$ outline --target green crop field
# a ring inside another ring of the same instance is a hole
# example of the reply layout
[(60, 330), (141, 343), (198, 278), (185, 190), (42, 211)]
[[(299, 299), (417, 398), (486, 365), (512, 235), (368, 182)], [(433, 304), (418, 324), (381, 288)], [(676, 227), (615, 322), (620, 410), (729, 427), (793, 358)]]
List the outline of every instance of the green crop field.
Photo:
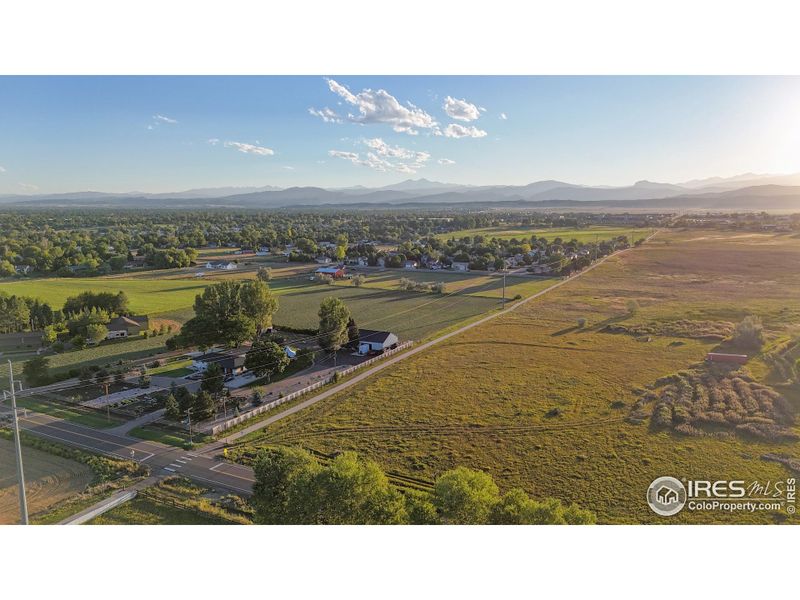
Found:
[(500, 303), (494, 299), (461, 294), (445, 295), (417, 292), (406, 292), (365, 287), (357, 288), (351, 285), (322, 285), (309, 282), (308, 286), (303, 286), (293, 291), (284, 291), (279, 298), (280, 307), (274, 318), (275, 325), (297, 328), (316, 328), (318, 324), (317, 312), (323, 299), (329, 296), (339, 297), (348, 305), (358, 326), (369, 329), (384, 329), (393, 331), (403, 339), (421, 339), (435, 332), (482, 313), (498, 308)]
[[(363, 287), (390, 290), (397, 290), (401, 279), (405, 278), (420, 282), (443, 282), (445, 286), (445, 293), (456, 293), (472, 296), (498, 299), (502, 298), (503, 276), (462, 273), (455, 273), (444, 271), (404, 271), (393, 270), (380, 272), (367, 272)], [(535, 278), (527, 276), (506, 276), (506, 298), (512, 298), (519, 293), (524, 298), (550, 286), (557, 280), (549, 278)]]
[[(800, 239), (768, 235), (741, 237), (734, 234), (664, 232), (644, 246), (614, 258), (589, 273), (512, 312), (455, 337), (337, 395), (271, 425), (261, 437), (244, 441), (241, 450), (267, 443), (298, 445), (328, 453), (351, 449), (378, 461), (385, 469), (431, 481), (444, 470), (462, 465), (489, 471), (504, 489), (519, 486), (535, 496), (553, 496), (595, 511), (601, 523), (635, 523), (774, 522), (782, 517), (771, 513), (702, 513), (686, 511), (667, 519), (651, 513), (644, 500), (647, 487), (656, 477), (774, 481), (791, 475), (786, 467), (760, 458), (769, 452), (800, 458), (798, 442), (767, 441), (730, 434), (683, 435), (655, 427), (648, 419), (637, 424), (627, 420), (639, 395), (660, 378), (698, 364), (718, 342), (691, 337), (661, 334), (642, 336), (608, 333), (606, 325), (632, 326), (647, 323), (670, 332), (669, 323), (681, 320), (737, 322), (751, 312), (763, 318), (769, 347), (800, 332)], [(754, 377), (766, 380), (770, 369), (758, 355), (747, 366)], [(800, 410), (800, 393), (781, 387), (787, 400)], [(639, 310), (628, 309), (629, 300), (637, 301)]]
[(501, 226), (461, 230), (437, 235), (439, 239), (447, 240), (453, 238), (458, 239), (468, 236), (473, 237), (479, 235), (488, 238), (494, 238), (510, 240), (515, 238), (520, 240), (529, 238), (533, 235), (552, 241), (558, 237), (565, 241), (575, 239), (583, 243), (606, 240), (622, 235), (635, 239), (647, 236), (652, 230), (632, 227), (606, 226), (592, 226), (584, 228), (545, 228)]

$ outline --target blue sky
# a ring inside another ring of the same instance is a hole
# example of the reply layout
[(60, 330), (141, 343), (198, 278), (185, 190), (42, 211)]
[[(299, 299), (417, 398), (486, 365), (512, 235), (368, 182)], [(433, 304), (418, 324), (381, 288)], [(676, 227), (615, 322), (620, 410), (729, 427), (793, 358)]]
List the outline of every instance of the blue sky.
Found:
[(675, 182), (711, 176), (729, 176), (745, 172), (784, 173), (800, 171), (800, 78), (746, 77), (382, 77), (330, 76), (286, 77), (0, 77), (0, 193), (43, 193), (84, 190), (121, 191), (172, 191), (198, 187), (267, 185), (372, 186), (421, 177), (441, 181), (474, 184), (522, 184), (546, 178), (596, 185), (626, 185), (640, 179)]

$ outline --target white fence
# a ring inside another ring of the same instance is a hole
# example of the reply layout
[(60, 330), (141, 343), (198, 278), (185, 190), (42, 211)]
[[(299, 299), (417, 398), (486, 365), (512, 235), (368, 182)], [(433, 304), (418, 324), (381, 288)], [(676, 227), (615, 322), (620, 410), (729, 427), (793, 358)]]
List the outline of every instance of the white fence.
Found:
[(248, 420), (256, 416), (317, 389), (327, 384), (332, 383), (337, 376), (342, 377), (394, 354), (402, 351), (413, 345), (413, 341), (407, 341), (390, 350), (356, 365), (337, 371), (327, 378), (275, 400), (257, 407), (212, 427), (209, 433), (216, 435)]

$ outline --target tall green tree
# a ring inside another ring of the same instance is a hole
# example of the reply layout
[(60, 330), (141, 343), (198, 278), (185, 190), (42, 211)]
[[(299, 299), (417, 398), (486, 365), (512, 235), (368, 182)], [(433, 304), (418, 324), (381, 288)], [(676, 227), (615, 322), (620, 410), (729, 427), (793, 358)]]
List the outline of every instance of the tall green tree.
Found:
[(316, 500), (312, 497), (313, 489), (312, 482), (321, 468), (318, 462), (305, 450), (280, 446), (281, 447), (262, 449), (254, 463), (255, 481), (253, 488), (253, 505), (256, 511), (256, 522), (263, 524), (307, 524), (315, 522), (315, 508)]
[(215, 398), (219, 397), (224, 392), (224, 372), (222, 368), (218, 363), (212, 362), (208, 366), (203, 374), (201, 381), (200, 389), (210, 394)]
[(273, 316), (278, 309), (278, 302), (277, 298), (271, 291), (267, 283), (260, 279), (242, 282), (242, 286), (240, 294), (242, 302), (243, 311), (245, 315), (254, 321), (259, 334), (272, 325), (272, 320)]
[(469, 469), (465, 467), (457, 467), (456, 469), (446, 472), (437, 479), (434, 486), (434, 503), (445, 522), (465, 524), (481, 524), (486, 523), (493, 508), (500, 499), (499, 489), (490, 476), (486, 473)]
[(214, 417), (216, 413), (216, 404), (211, 394), (204, 390), (200, 390), (194, 398), (192, 414), (193, 420), (202, 421), (210, 419)]
[(330, 352), (335, 352), (348, 342), (348, 323), (351, 317), (349, 309), (341, 299), (334, 297), (328, 297), (323, 300), (318, 313), (319, 319), (319, 344), (326, 350)]
[(22, 373), (23, 377), (28, 384), (36, 386), (46, 384), (49, 379), (49, 359), (43, 356), (37, 356), (27, 361), (23, 366)]
[(375, 462), (359, 458), (354, 452), (344, 452), (336, 457), (326, 468), (319, 471), (313, 481), (314, 485), (311, 490), (317, 500), (316, 522), (326, 524), (400, 524), (408, 521), (403, 496), (389, 484), (388, 478)]
[(290, 360), (283, 348), (274, 342), (259, 338), (254, 341), (250, 349), (245, 356), (245, 367), (257, 377), (268, 377), (270, 381), (272, 377), (283, 372), (290, 362)]
[(166, 418), (175, 421), (179, 420), (181, 417), (181, 412), (180, 407), (177, 400), (171, 392), (167, 397), (165, 401), (165, 414)]

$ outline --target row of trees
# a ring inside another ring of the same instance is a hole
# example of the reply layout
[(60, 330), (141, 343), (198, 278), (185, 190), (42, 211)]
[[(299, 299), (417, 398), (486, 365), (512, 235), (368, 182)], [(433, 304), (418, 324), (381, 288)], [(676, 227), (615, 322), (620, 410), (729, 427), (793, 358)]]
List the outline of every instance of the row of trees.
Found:
[(252, 503), (256, 511), (256, 522), (264, 524), (591, 524), (596, 520), (594, 514), (575, 505), (565, 506), (557, 499), (536, 500), (520, 489), (512, 489), (503, 495), (489, 474), (462, 467), (443, 473), (436, 481), (432, 492), (409, 491), (401, 492), (393, 486), (378, 464), (350, 452), (342, 453), (324, 466), (305, 450), (285, 447), (264, 448), (255, 460), (254, 469), (256, 478)]

